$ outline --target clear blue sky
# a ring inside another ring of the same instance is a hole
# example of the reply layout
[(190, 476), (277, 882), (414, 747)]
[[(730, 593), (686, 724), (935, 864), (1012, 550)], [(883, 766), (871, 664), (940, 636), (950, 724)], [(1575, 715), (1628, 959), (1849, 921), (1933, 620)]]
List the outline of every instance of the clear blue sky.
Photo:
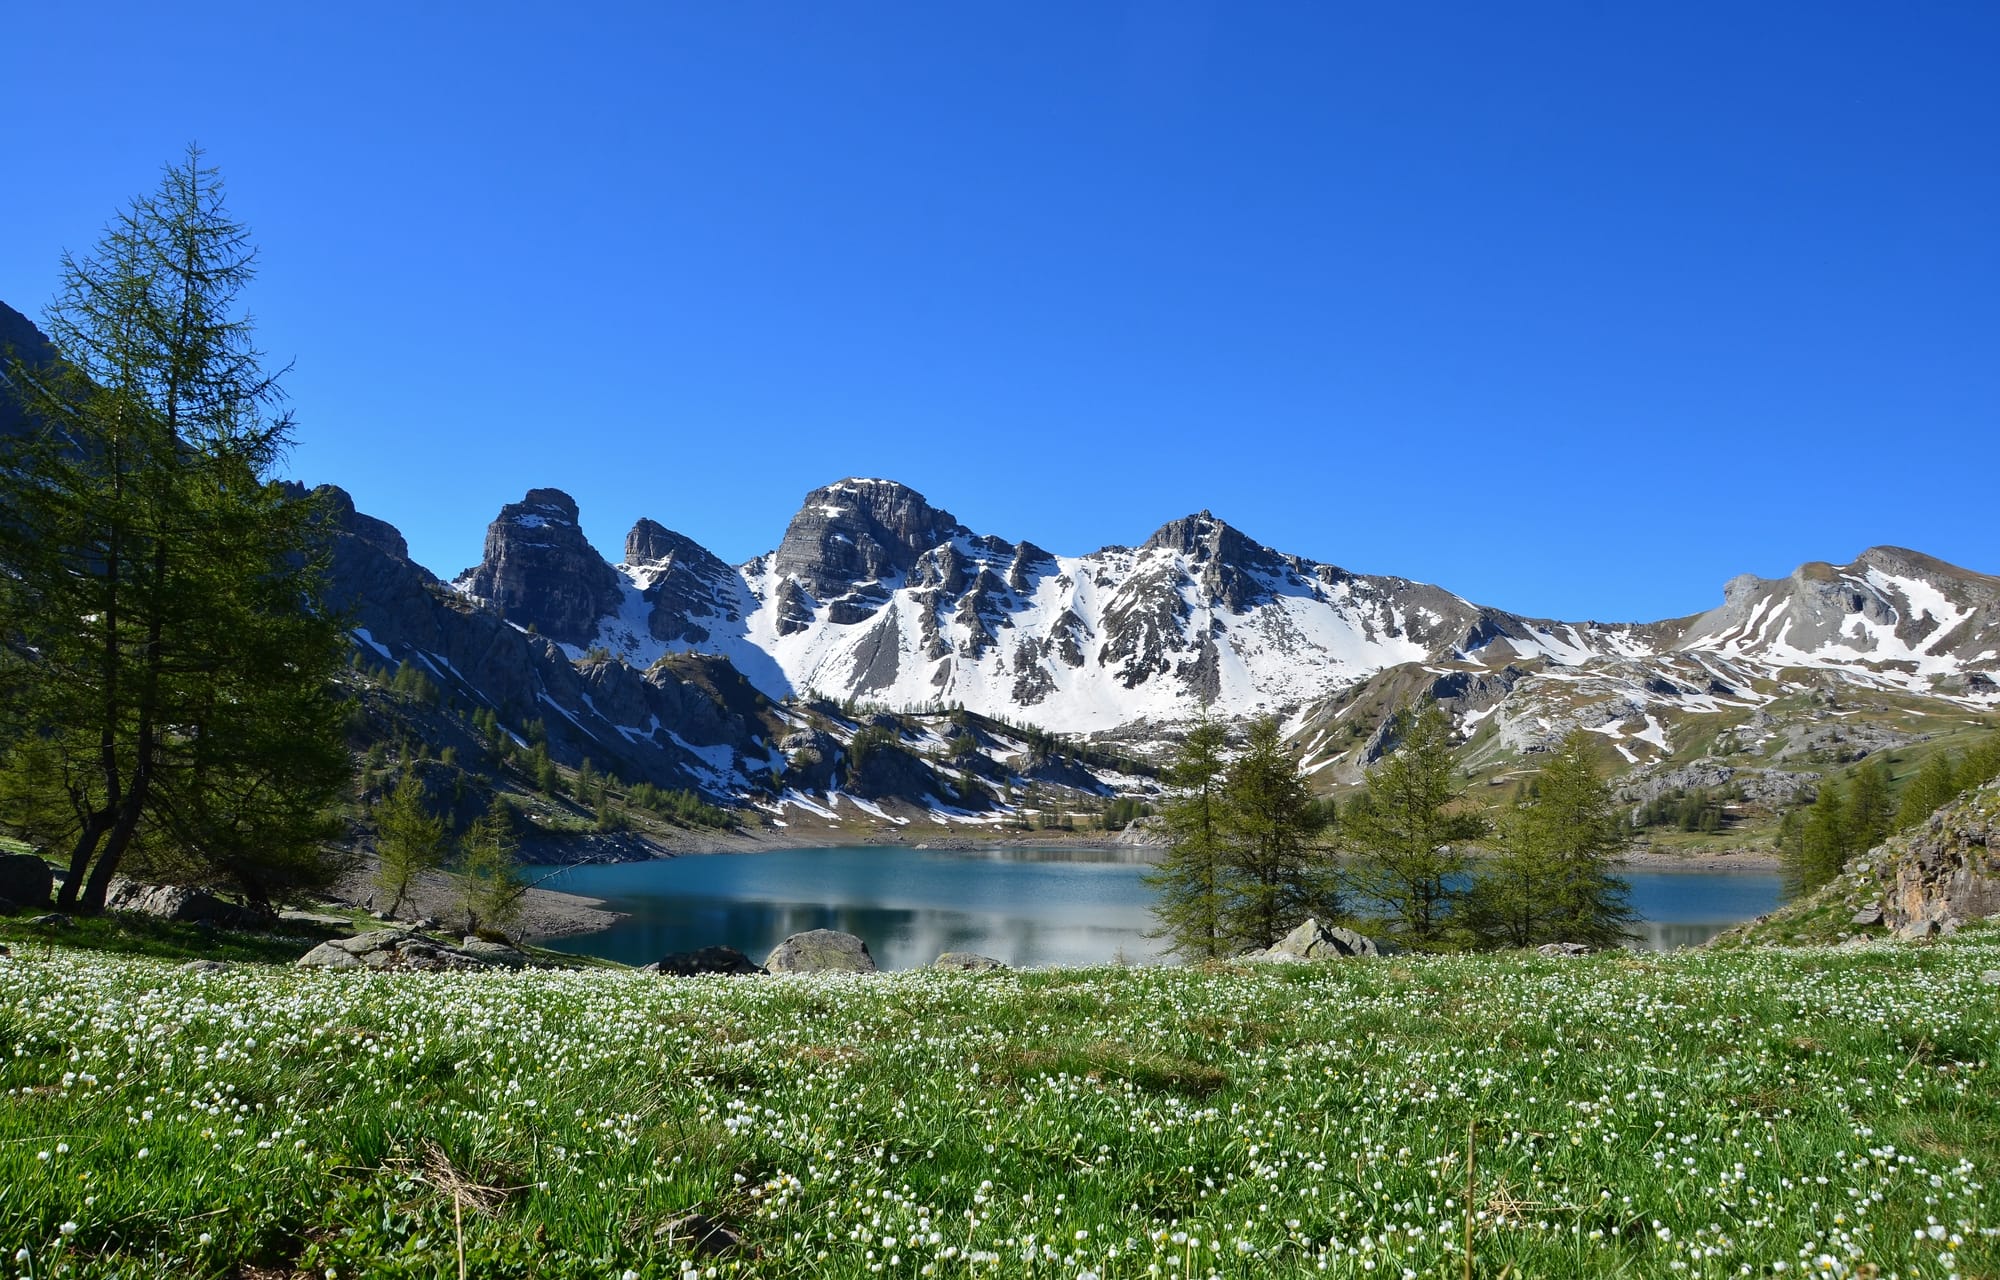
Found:
[(343, 484), (446, 576), (475, 561), (492, 514), (535, 484), (572, 491), (594, 542), (615, 560), (631, 522), (649, 515), (738, 562), (775, 545), (805, 490), (851, 473), (903, 479), (977, 529), (1071, 553), (1144, 538), (1159, 523), (1205, 506), (1282, 551), (1435, 582), (1482, 602), (1562, 618), (1657, 618), (1709, 607), (1726, 578), (1897, 543), (2000, 574), (1993, 500), (2000, 403), (2000, 7), (1995, 4), (1050, 3), (589, 5), (14, 5), (0, 47), (0, 100), (9, 132), (0, 179), (0, 297), (34, 316), (53, 294), (58, 253), (81, 248), (191, 140), (209, 149), (264, 254), (249, 300), (271, 353), (295, 361), (296, 476)]

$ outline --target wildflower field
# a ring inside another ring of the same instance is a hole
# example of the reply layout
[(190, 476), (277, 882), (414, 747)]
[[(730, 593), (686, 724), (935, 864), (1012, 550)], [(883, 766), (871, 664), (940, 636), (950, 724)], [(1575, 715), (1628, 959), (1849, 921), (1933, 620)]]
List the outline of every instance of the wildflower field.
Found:
[(259, 966), (191, 973), (164, 961), (24, 944), (0, 964), (0, 1237), (8, 1275), (413, 1276), (1433, 1276), (2000, 1275), (2000, 1078), (1995, 1072), (2000, 934), (1980, 929), (1929, 947), (1613, 954), (1578, 960), (1486, 956), (1339, 962), (1293, 967), (894, 974), (863, 978), (669, 980), (612, 971), (378, 975)]

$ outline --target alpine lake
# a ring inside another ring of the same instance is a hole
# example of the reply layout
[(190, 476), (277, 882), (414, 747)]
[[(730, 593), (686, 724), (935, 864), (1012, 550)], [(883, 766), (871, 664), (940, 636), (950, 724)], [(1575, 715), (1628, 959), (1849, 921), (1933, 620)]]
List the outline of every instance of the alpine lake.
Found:
[[(1166, 961), (1150, 909), (1155, 895), (1143, 878), (1155, 855), (1148, 849), (998, 847), (967, 851), (890, 845), (784, 849), (748, 854), (699, 854), (642, 862), (574, 867), (543, 881), (540, 887), (600, 900), (626, 917), (604, 931), (547, 941), (550, 948), (642, 966), (672, 953), (714, 945), (732, 946), (759, 963), (785, 936), (819, 927), (840, 930), (864, 938), (881, 969), (921, 968), (946, 951), (972, 951), (1018, 967), (1077, 966)], [(1701, 943), (1724, 929), (1777, 907), (1781, 880), (1775, 871), (1626, 870), (1631, 904), (1642, 919), (1634, 946), (1658, 950)]]

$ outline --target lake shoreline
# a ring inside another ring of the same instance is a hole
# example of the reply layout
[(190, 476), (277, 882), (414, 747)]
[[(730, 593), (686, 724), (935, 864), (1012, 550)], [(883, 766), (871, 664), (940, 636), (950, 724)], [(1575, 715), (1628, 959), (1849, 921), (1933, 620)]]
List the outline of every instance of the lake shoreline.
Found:
[[(651, 839), (644, 842), (657, 851), (652, 861), (702, 854), (751, 854), (815, 848), (896, 847), (934, 852), (967, 852), (1042, 849), (1129, 854), (1163, 848), (1145, 841), (1081, 833), (1040, 831), (1004, 832), (908, 831), (892, 828), (868, 831), (758, 832), (690, 832), (670, 842)], [(605, 932), (630, 917), (601, 898), (537, 887), (524, 905), (519, 936), (535, 943), (580, 937)], [(1629, 850), (1617, 863), (1622, 870), (1651, 873), (1664, 872), (1769, 874), (1779, 869), (1778, 857), (1764, 850), (1699, 850), (1686, 853), (1642, 847)]]

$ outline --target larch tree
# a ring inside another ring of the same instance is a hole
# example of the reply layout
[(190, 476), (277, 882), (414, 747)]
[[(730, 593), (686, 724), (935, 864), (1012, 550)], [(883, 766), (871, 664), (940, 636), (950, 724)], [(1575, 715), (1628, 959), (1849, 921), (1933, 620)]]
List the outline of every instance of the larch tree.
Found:
[(1276, 718), (1262, 718), (1252, 723), (1245, 750), (1225, 770), (1224, 783), (1226, 843), (1223, 863), (1229, 875), (1223, 922), (1236, 947), (1268, 947), (1310, 915), (1330, 922), (1341, 915), (1340, 900), (1328, 870), (1329, 856), (1316, 839), (1326, 824), (1292, 756), (1285, 750)]
[(372, 815), (376, 829), (376, 886), (390, 899), (385, 911), (392, 918), (398, 915), (419, 877), (442, 866), (448, 853), (446, 820), (430, 812), (426, 789), (414, 770), (405, 769), (388, 795), (374, 805)]
[(1483, 819), (1458, 807), (1460, 787), (1449, 722), (1435, 702), (1404, 709), (1396, 714), (1405, 727), (1400, 744), (1368, 774), (1364, 791), (1342, 811), (1340, 847), (1351, 856), (1354, 881), (1363, 896), (1377, 904), (1401, 942), (1418, 949), (1436, 949), (1446, 945), (1455, 927), (1452, 910), (1462, 894), (1468, 858), (1460, 843), (1481, 838), (1488, 829)]
[(1166, 781), (1176, 794), (1161, 815), (1170, 842), (1162, 862), (1145, 877), (1158, 895), (1153, 911), (1160, 924), (1156, 936), (1167, 939), (1170, 950), (1188, 959), (1218, 959), (1233, 950), (1225, 923), (1228, 905), (1225, 862), (1227, 823), (1225, 785), (1227, 734), (1222, 724), (1204, 718), (1186, 737), (1167, 772)]
[(521, 876), (513, 809), (496, 793), (487, 812), (466, 832), (458, 875), (459, 895), (468, 935), (483, 930), (502, 931), (519, 917), (528, 886)]
[(42, 809), (56, 803), (67, 815), (56, 844), (68, 865), (59, 901), (65, 910), (101, 910), (112, 876), (135, 854), (264, 900), (331, 877), (340, 867), (325, 854), (329, 807), (349, 778), (334, 681), (343, 658), (343, 630), (320, 605), (323, 564), (316, 503), (270, 479), (294, 432), (275, 374), (266, 372), (236, 298), (254, 274), (248, 231), (225, 212), (219, 176), (193, 150), (115, 219), (89, 254), (63, 256), (61, 291), (45, 316), (58, 364), (8, 373), (30, 425), (0, 446), (0, 747), (33, 743)]
[(1540, 770), (1521, 802), (1515, 805), (1502, 824), (1500, 852), (1480, 868), (1468, 898), (1468, 912), (1476, 932), (1487, 942), (1518, 947), (1568, 941), (1601, 948), (1625, 941), (1637, 917), (1629, 905), (1629, 884), (1615, 872), (1615, 859), (1630, 840), (1631, 826), (1614, 806), (1609, 785), (1594, 765), (1586, 732), (1574, 729)]

